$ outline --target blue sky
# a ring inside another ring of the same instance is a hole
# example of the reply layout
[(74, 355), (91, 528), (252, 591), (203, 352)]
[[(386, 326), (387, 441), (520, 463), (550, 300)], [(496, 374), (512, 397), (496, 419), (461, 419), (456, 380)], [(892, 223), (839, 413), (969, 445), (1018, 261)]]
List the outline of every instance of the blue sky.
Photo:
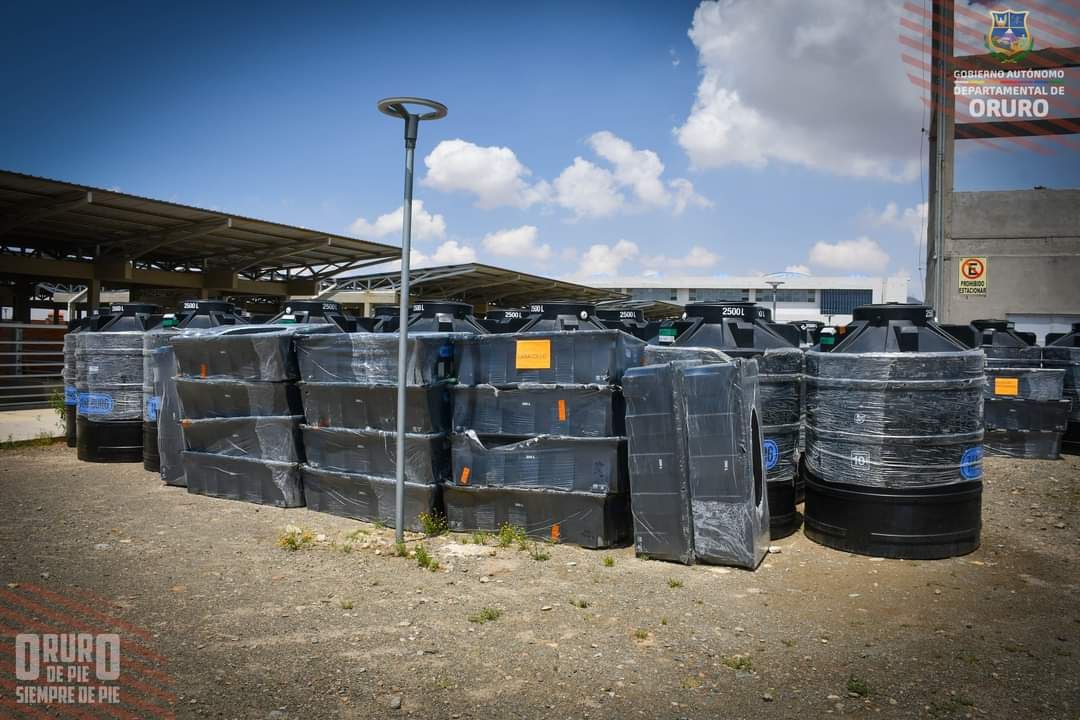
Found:
[[(435, 97), (450, 106), (449, 118), (421, 127), (416, 191), (427, 216), (417, 219), (417, 247), (425, 262), (471, 259), (583, 279), (614, 274), (748, 274), (800, 266), (819, 274), (914, 272), (920, 181), (921, 92), (908, 81), (897, 41), (899, 4), (808, 0), (797, 18), (783, 2), (623, 2), (474, 3), (10, 3), (0, 11), (0, 167), (335, 232), (351, 231), (391, 244), (400, 241), (390, 214), (401, 205), (402, 151), (400, 123), (376, 113), (376, 99), (401, 94)], [(1054, 144), (1051, 155), (964, 147), (958, 157), (957, 190), (1080, 185), (1076, 152)]]

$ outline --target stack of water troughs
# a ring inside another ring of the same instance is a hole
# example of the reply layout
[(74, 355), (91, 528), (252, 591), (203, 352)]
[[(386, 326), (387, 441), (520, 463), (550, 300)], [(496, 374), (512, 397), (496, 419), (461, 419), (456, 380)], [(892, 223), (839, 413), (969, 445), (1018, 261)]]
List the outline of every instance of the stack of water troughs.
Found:
[(659, 341), (663, 345), (717, 349), (731, 357), (756, 358), (761, 399), (761, 419), (769, 500), (771, 538), (776, 539), (792, 534), (800, 526), (796, 505), (801, 499), (797, 455), (802, 417), (802, 376), (804, 355), (798, 348), (798, 330), (794, 326), (769, 323), (764, 309), (752, 303), (695, 303), (686, 306), (683, 320), (666, 323), (660, 331)]
[(971, 346), (981, 348), (986, 356), (986, 377), (984, 412), (985, 435), (984, 445), (988, 453), (1028, 459), (1057, 459), (1060, 454), (1061, 438), (1067, 426), (1071, 403), (1063, 397), (1065, 370), (1061, 368), (1042, 368), (1043, 348), (1031, 344), (1017, 333), (1009, 322), (1004, 320), (974, 320), (971, 324), (974, 341)]
[[(297, 343), (305, 420), (303, 435), (307, 459), (302, 471), (308, 505), (311, 509), (368, 521), (395, 523), (398, 353), (398, 333), (357, 333), (303, 338)], [(455, 376), (455, 344), (482, 329), (471, 316), (472, 307), (464, 303), (432, 302), (414, 304), (409, 321), (404, 478), (404, 516), (407, 529), (420, 529), (419, 515), (439, 511), (441, 486), (450, 477), (450, 450), (447, 434), (450, 418), (450, 388)]]
[[(183, 473), (179, 461), (179, 452), (182, 448), (179, 411), (175, 388), (176, 367), (170, 339), (181, 331), (191, 334), (213, 327), (242, 324), (242, 320), (230, 302), (218, 300), (184, 300), (178, 313), (165, 313), (158, 325), (143, 336), (143, 465), (146, 470), (160, 473), (167, 484), (182, 484)], [(165, 453), (174, 463), (163, 468), (161, 444), (165, 446)], [(158, 429), (163, 428), (166, 436), (163, 442)]]
[(451, 529), (496, 531), (504, 524), (523, 528), (529, 536), (595, 548), (616, 545), (629, 537), (630, 525), (624, 413), (619, 386), (624, 371), (639, 364), (645, 343), (623, 332), (602, 329), (588, 304), (546, 303), (521, 333), (475, 336), (459, 344), (459, 383), (454, 390), (453, 478), (444, 488), (444, 504)]
[(627, 406), (627, 430), (630, 446), (630, 469), (635, 549), (639, 555), (691, 564), (695, 561), (755, 568), (761, 562), (769, 543), (769, 499), (766, 489), (756, 360), (733, 359), (713, 349), (649, 347), (645, 353), (645, 366), (628, 370), (623, 380)]
[(80, 460), (95, 462), (141, 462), (143, 455), (142, 418), (143, 366), (143, 336), (160, 321), (157, 305), (130, 303), (113, 306), (90, 320), (88, 327), (76, 335), (77, 455)]
[(185, 446), (182, 461), (189, 492), (282, 507), (304, 506), (304, 496), (299, 467), (303, 457), (299, 426), (303, 422), (296, 383), (299, 377), (293, 339), (308, 332), (337, 331), (336, 324), (314, 325), (253, 325), (215, 328), (199, 334), (179, 334), (171, 339), (178, 375), (176, 382)]
[(1080, 322), (1072, 325), (1072, 331), (1061, 336), (1047, 337), (1048, 343), (1043, 349), (1044, 368), (1064, 369), (1064, 397), (1072, 402), (1066, 431), (1061, 442), (1061, 452), (1080, 456)]

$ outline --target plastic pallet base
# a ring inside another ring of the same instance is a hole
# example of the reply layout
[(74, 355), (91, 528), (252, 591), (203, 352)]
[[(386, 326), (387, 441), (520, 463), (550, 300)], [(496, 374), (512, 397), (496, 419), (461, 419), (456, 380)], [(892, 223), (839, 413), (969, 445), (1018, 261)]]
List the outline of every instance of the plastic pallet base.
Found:
[(152, 472), (160, 472), (161, 467), (160, 462), (160, 456), (158, 448), (158, 427), (156, 422), (143, 422), (143, 466), (145, 470)]
[(237, 500), (278, 507), (301, 507), (305, 505), (299, 466), (295, 464), (184, 451), (183, 463), (188, 484), (188, 492), (224, 499)]
[(92, 421), (80, 416), (77, 420), (77, 457), (80, 461), (107, 463), (140, 463), (143, 459), (143, 436), (141, 420), (101, 423)]
[[(322, 470), (303, 465), (301, 470), (307, 507), (312, 510), (368, 522), (380, 522), (389, 527), (396, 527), (396, 484), (393, 479), (350, 473), (342, 473)], [(422, 531), (418, 516), (422, 513), (435, 513), (441, 510), (441, 486), (410, 483), (405, 483), (405, 504), (404, 513), (406, 529), (413, 531)]]
[(523, 528), (528, 536), (542, 540), (555, 540), (594, 549), (627, 544), (633, 534), (628, 494), (602, 494), (493, 487), (460, 487), (448, 484), (443, 487), (443, 499), (450, 528), (454, 531), (477, 531), (496, 532), (505, 524)]
[(790, 536), (800, 527), (801, 517), (796, 510), (796, 492), (793, 480), (767, 481), (767, 488), (770, 518), (770, 540), (776, 540)]
[(903, 490), (859, 487), (824, 482), (807, 472), (804, 533), (810, 540), (834, 549), (869, 556), (902, 559), (929, 560), (965, 555), (977, 549), (980, 543), (982, 482), (976, 481), (922, 490)]
[(76, 406), (65, 405), (65, 421), (66, 439), (67, 447), (72, 448), (77, 447), (77, 415)]

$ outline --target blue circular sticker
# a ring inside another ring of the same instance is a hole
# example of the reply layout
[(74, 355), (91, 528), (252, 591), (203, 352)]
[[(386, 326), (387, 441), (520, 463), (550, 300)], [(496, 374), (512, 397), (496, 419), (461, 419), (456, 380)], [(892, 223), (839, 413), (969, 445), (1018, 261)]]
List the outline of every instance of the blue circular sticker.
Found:
[(763, 444), (766, 469), (770, 470), (778, 464), (779, 458), (779, 449), (777, 444), (774, 440), (766, 439)]
[(963, 478), (969, 480), (979, 479), (982, 474), (981, 461), (983, 457), (983, 449), (981, 445), (969, 448), (965, 450), (961, 459), (960, 473)]

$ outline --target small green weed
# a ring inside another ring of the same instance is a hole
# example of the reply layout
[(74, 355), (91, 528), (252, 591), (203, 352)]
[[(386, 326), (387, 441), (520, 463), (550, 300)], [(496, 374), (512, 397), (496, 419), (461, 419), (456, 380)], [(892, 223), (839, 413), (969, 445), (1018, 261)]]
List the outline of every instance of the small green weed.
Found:
[(684, 583), (680, 580), (673, 578), (669, 578), (667, 582), (669, 588), (674, 589), (682, 588)]
[(415, 556), (418, 566), (422, 568), (431, 570), (433, 572), (439, 569), (439, 562), (430, 554), (425, 546), (421, 542), (415, 549)]
[(449, 528), (447, 518), (439, 513), (425, 513), (420, 514), (418, 517), (419, 522), (424, 534), (430, 537), (440, 536), (449, 533)]
[(578, 598), (570, 600), (570, 604), (580, 609), (586, 609), (590, 606), (587, 600), (582, 598)]
[(308, 549), (314, 544), (315, 536), (311, 530), (292, 525), (288, 525), (282, 533), (277, 537), (277, 546), (288, 551), (293, 552), (303, 549)]
[(859, 697), (865, 697), (871, 694), (872, 690), (866, 680), (852, 675), (847, 679), (846, 689), (849, 694)]
[(353, 609), (354, 605), (352, 600), (342, 599), (339, 602), (340, 607), (345, 610), (349, 610)]
[(605, 555), (602, 560), (602, 566), (609, 568), (615, 566), (615, 558), (610, 555)]
[(394, 555), (398, 557), (408, 557), (408, 548), (404, 542), (396, 542), (393, 547), (394, 551)]
[(523, 528), (511, 525), (510, 523), (503, 523), (500, 527), (498, 534), (498, 546), (504, 548), (509, 547), (513, 544), (517, 544), (519, 550), (525, 550), (527, 547), (527, 541), (525, 532)]
[(482, 624), (498, 620), (502, 616), (502, 611), (496, 608), (485, 607), (478, 612), (468, 616), (468, 620), (473, 623)]
[(725, 656), (721, 661), (723, 665), (733, 670), (740, 671), (751, 671), (753, 667), (752, 659), (747, 655), (734, 655), (730, 656)]
[(549, 553), (544, 550), (542, 546), (538, 545), (537, 543), (533, 543), (529, 551), (531, 558), (535, 561), (545, 561), (551, 558)]

